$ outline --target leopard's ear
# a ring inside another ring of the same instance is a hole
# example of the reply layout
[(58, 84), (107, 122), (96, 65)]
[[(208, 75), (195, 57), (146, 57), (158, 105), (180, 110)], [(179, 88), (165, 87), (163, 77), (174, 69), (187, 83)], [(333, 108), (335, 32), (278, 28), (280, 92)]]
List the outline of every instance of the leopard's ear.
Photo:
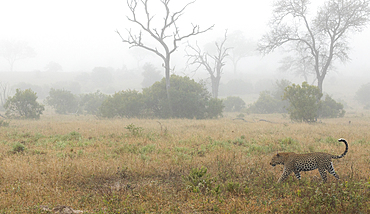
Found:
[(278, 158), (280, 156), (278, 152), (277, 155)]

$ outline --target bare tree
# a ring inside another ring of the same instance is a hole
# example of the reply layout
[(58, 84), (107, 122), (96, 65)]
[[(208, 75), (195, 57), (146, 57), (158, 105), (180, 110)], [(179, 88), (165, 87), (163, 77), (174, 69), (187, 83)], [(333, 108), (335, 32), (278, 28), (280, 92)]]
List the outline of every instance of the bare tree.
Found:
[(215, 42), (216, 49), (216, 53), (213, 55), (207, 52), (202, 51), (197, 43), (195, 47), (188, 44), (188, 47), (192, 53), (187, 52), (188, 61), (186, 62), (190, 65), (195, 65), (197, 66), (195, 70), (197, 70), (201, 67), (204, 67), (210, 76), (212, 87), (212, 96), (217, 99), (218, 93), (219, 85), (223, 68), (225, 64), (226, 57), (228, 56), (228, 51), (232, 48), (228, 47), (225, 47), (225, 43), (227, 40), (227, 32), (226, 30), (223, 40), (220, 42)]
[(271, 31), (263, 36), (259, 45), (259, 51), (265, 54), (269, 53), (286, 44), (290, 45), (298, 51), (303, 52), (305, 56), (309, 56), (317, 79), (320, 92), (322, 92), (323, 84), (324, 79), (333, 61), (338, 59), (343, 62), (349, 60), (348, 53), (349, 48), (347, 39), (349, 33), (359, 31), (363, 29), (369, 21), (370, 10), (369, 7), (369, 0), (329, 0), (325, 2), (323, 6), (319, 8), (317, 13), (313, 20), (309, 21), (309, 17), (308, 7), (310, 3), (309, 0), (279, 0), (274, 4), (273, 17), (271, 21)]
[[(194, 3), (196, 1), (192, 1), (186, 4), (179, 10), (175, 12), (171, 12), (170, 4), (171, 0), (158, 0), (164, 8), (163, 21), (154, 20), (158, 14), (154, 15), (153, 14), (154, 9), (151, 8), (147, 0), (127, 0), (127, 5), (131, 12), (131, 15), (126, 17), (129, 21), (139, 26), (141, 30), (138, 34), (133, 33), (131, 29), (128, 32), (128, 36), (126, 39), (122, 37), (120, 33), (117, 31), (123, 42), (128, 44), (132, 47), (139, 47), (152, 52), (159, 56), (163, 61), (163, 66), (165, 71), (167, 98), (170, 98), (169, 92), (170, 84), (170, 71), (171, 69), (170, 64), (171, 54), (173, 54), (178, 47), (178, 43), (182, 40), (205, 32), (214, 28), (212, 26), (202, 31), (199, 26), (193, 24), (189, 33), (181, 33), (177, 23), (179, 19), (183, 14), (185, 10), (189, 5)], [(160, 51), (156, 45), (150, 45), (143, 40), (145, 35), (155, 40), (161, 49)], [(140, 12), (144, 12), (144, 18), (141, 20)], [(153, 0), (150, 2), (153, 3)]]
[(36, 56), (34, 49), (27, 45), (27, 43), (19, 41), (7, 40), (5, 40), (0, 43), (0, 56), (1, 56), (7, 60), (10, 66), (10, 71), (13, 71), (14, 65), (15, 62), (19, 60), (27, 58)]
[[(278, 69), (282, 72), (294, 72), (296, 76), (300, 76), (303, 77), (305, 82), (309, 82), (309, 76), (314, 75), (314, 66), (313, 59), (311, 55), (307, 55), (307, 52), (294, 50), (290, 50), (292, 51), (290, 52), (294, 54), (292, 57), (291, 55), (283, 58), (280, 62), (282, 65)], [(316, 80), (316, 75), (314, 79), (312, 82), (313, 85)]]
[(242, 31), (237, 30), (232, 33), (228, 35), (228, 39), (225, 44), (229, 47), (233, 47), (232, 48), (229, 52), (228, 58), (232, 61), (234, 74), (238, 73), (237, 72), (237, 66), (240, 60), (249, 56), (252, 56), (257, 51), (255, 51), (257, 47), (257, 42), (250, 40), (246, 39)]

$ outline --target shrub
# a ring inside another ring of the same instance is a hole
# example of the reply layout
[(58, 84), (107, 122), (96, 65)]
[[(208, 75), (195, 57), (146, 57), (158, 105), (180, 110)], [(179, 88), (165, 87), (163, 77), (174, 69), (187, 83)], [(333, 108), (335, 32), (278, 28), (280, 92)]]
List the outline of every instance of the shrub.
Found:
[(230, 96), (223, 100), (224, 107), (225, 105), (225, 111), (230, 112), (239, 112), (244, 108), (246, 104), (245, 103), (240, 97)]
[(32, 89), (27, 89), (23, 91), (19, 89), (16, 89), (16, 93), (13, 97), (9, 97), (4, 105), (4, 107), (6, 110), (6, 116), (16, 118), (35, 119), (39, 119), (44, 110), (44, 106), (40, 104), (36, 101), (37, 97), (36, 93), (31, 90)]
[(46, 98), (45, 103), (50, 106), (54, 108), (56, 113), (60, 114), (75, 113), (78, 109), (78, 100), (76, 96), (74, 95), (69, 91), (62, 89), (55, 89), (51, 88), (49, 92), (49, 96), (47, 97)]
[(11, 152), (14, 153), (20, 153), (25, 151), (26, 149), (26, 147), (24, 146), (25, 145), (19, 142), (15, 143), (12, 147), (12, 149)]
[(248, 107), (248, 112), (252, 113), (263, 114), (280, 113), (285, 113), (284, 104), (281, 99), (277, 99), (272, 96), (269, 91), (263, 91), (265, 92), (260, 92), (260, 95), (257, 101)]
[[(192, 168), (188, 176), (183, 176), (183, 179), (186, 185), (186, 188), (190, 190), (195, 193), (200, 193), (198, 192), (206, 193), (210, 192), (215, 189), (213, 187), (216, 179), (212, 178), (211, 178), (209, 174), (207, 174), (207, 168), (202, 166), (201, 168)], [(217, 189), (220, 187), (216, 188)]]
[(302, 86), (294, 84), (285, 88), (285, 91), (283, 99), (289, 101), (290, 105), (288, 109), (288, 112), (290, 116), (291, 120), (299, 122), (313, 122), (317, 121), (319, 111), (320, 103), (320, 98), (323, 96), (318, 87), (310, 85), (306, 82), (302, 82)]
[(104, 94), (99, 91), (98, 91), (94, 93), (84, 94), (80, 95), (80, 103), (79, 103), (81, 110), (84, 113), (95, 115), (98, 115), (99, 113), (99, 109), (102, 104), (108, 97), (108, 96)]
[(344, 117), (345, 111), (343, 108), (343, 104), (339, 103), (338, 103), (328, 95), (326, 95), (325, 98), (325, 100), (321, 101), (320, 111), (319, 112), (319, 116), (325, 118), (331, 118)]
[(220, 89), (220, 95), (240, 95), (249, 94), (253, 92), (253, 88), (252, 84), (244, 81), (240, 79), (235, 79), (228, 81), (226, 84), (221, 86)]
[(138, 127), (131, 123), (131, 124), (128, 125), (124, 128), (130, 131), (129, 132), (131, 133), (131, 135), (136, 136), (141, 136), (143, 131), (143, 128), (142, 127)]
[(205, 118), (213, 119), (214, 118), (222, 117), (222, 112), (224, 107), (223, 102), (221, 99), (214, 98), (210, 98), (206, 107), (206, 113)]
[(135, 90), (129, 90), (125, 91), (116, 92), (113, 96), (108, 96), (102, 104), (99, 109), (99, 114), (103, 117), (113, 118), (117, 116), (122, 117), (130, 118), (135, 117), (142, 117), (144, 109), (144, 102), (142, 94)]
[(290, 85), (290, 81), (282, 79), (283, 80), (277, 81), (276, 81), (275, 85), (273, 88), (272, 92), (266, 91), (264, 91), (260, 92), (260, 96), (256, 102), (249, 106), (248, 111), (248, 112), (253, 113), (265, 114), (278, 113), (285, 113), (287, 112), (285, 108), (288, 104), (288, 102), (283, 100), (282, 99), (282, 98), (284, 94), (284, 89), (288, 86)]
[(170, 103), (167, 97), (166, 86), (166, 81), (164, 77), (160, 82), (154, 83), (151, 87), (145, 88), (143, 90), (147, 110), (152, 113), (154, 117), (163, 118), (195, 118), (199, 119), (221, 117), (223, 107), (222, 106), (222, 101), (215, 99), (211, 99), (210, 93), (205, 89), (204, 85), (197, 83), (189, 78), (172, 75), (171, 78), (171, 86), (169, 90), (170, 98)]

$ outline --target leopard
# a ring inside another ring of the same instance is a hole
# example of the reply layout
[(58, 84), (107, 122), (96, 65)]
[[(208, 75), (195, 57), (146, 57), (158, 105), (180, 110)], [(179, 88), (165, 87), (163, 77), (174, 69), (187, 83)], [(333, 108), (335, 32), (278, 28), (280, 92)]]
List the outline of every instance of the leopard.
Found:
[(346, 147), (344, 153), (340, 155), (334, 155), (326, 153), (320, 152), (309, 153), (303, 154), (298, 154), (291, 152), (278, 153), (274, 155), (270, 163), (273, 167), (279, 164), (284, 165), (282, 176), (278, 179), (278, 183), (284, 182), (293, 171), (298, 180), (302, 179), (301, 178), (300, 171), (310, 171), (318, 169), (322, 179), (323, 183), (327, 182), (327, 175), (326, 170), (331, 174), (338, 180), (339, 178), (335, 171), (333, 166), (332, 159), (336, 159), (343, 158), (347, 154), (348, 150), (348, 144), (346, 140), (342, 138), (337, 140), (344, 143)]

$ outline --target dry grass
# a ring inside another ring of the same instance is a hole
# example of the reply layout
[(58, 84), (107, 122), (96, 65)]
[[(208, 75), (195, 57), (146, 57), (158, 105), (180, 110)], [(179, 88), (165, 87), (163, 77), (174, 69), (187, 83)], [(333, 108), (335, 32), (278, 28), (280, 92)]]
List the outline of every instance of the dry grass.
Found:
[[(370, 124), (368, 116), (349, 115), (345, 118), (325, 120), (316, 124), (294, 124), (279, 115), (255, 115), (244, 118), (249, 122), (227, 118), (216, 120), (148, 120), (131, 119), (99, 120), (92, 117), (78, 116), (47, 116), (38, 121), (16, 120), (10, 121), (9, 127), (0, 127), (0, 213), (46, 213), (40, 209), (40, 205), (51, 207), (64, 205), (91, 213), (237, 213), (285, 213), (290, 212), (353, 213), (360, 212), (365, 213), (370, 211), (369, 155), (370, 149)], [(344, 150), (344, 145), (335, 141), (342, 136), (349, 141), (349, 152), (345, 158), (334, 161), (334, 167), (341, 178), (338, 183), (330, 174), (328, 183), (322, 184), (317, 170), (302, 174), (302, 181), (297, 181), (293, 175), (283, 184), (275, 184), (282, 171), (282, 166), (272, 167), (268, 164), (275, 151), (313, 152), (318, 150), (340, 155)], [(264, 119), (271, 122), (258, 121)]]

